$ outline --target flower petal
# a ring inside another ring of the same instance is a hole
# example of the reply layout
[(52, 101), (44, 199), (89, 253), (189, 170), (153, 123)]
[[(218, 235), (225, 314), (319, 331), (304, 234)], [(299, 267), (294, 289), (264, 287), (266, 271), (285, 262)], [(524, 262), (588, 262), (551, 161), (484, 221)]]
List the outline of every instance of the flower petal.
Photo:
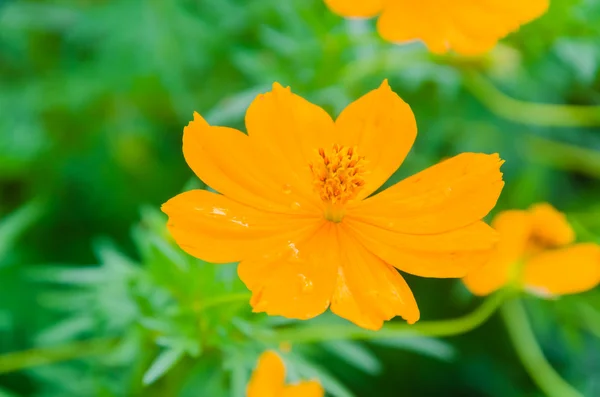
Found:
[(450, 278), (456, 278), (463, 277), (472, 270), (484, 264), (491, 256), (498, 240), (498, 235), (492, 228), (483, 222), (477, 222), (465, 227), (445, 233), (432, 235), (415, 235), (403, 234), (350, 219), (344, 219), (344, 224), (355, 237), (368, 249), (384, 261), (405, 272), (423, 277)]
[(600, 274), (598, 270), (600, 266), (600, 246), (592, 243), (581, 243), (566, 248), (548, 251), (535, 256), (526, 263), (523, 270), (523, 282), (527, 289), (546, 295), (559, 295), (580, 293), (592, 289), (600, 283)]
[(282, 359), (274, 351), (266, 351), (259, 358), (257, 366), (252, 375), (246, 391), (247, 397), (280, 397), (284, 387), (285, 375), (285, 368)]
[(258, 95), (247, 110), (245, 121), (249, 136), (255, 146), (262, 149), (271, 162), (271, 172), (277, 172), (286, 175), (286, 183), (290, 190), (313, 200), (321, 205), (318, 195), (314, 193), (309, 165), (320, 147), (329, 148), (334, 144), (334, 124), (332, 119), (323, 109), (292, 93), (289, 87), (284, 88), (276, 82), (271, 92)]
[(518, 262), (525, 252), (529, 238), (531, 234), (533, 225), (532, 219), (528, 212), (517, 210), (510, 210), (499, 213), (493, 220), (492, 225), (498, 232), (500, 236), (500, 241), (489, 262), (482, 267), (472, 271), (462, 280), (467, 287), (474, 295), (487, 295), (504, 286), (510, 279), (513, 275), (513, 270), (517, 266)]
[(372, 17), (378, 14), (382, 10), (383, 6), (384, 0), (325, 0), (326, 5), (331, 9), (331, 11), (341, 16), (348, 17)]
[(503, 187), (502, 174), (499, 170), (502, 162), (497, 154), (492, 155), (472, 153), (463, 153), (429, 168), (414, 175), (348, 209), (347, 215), (353, 219), (399, 233), (412, 234), (439, 234), (466, 226), (482, 219), (495, 205)]
[(288, 318), (307, 319), (314, 317), (324, 312), (329, 305), (337, 277), (337, 269), (339, 262), (333, 249), (335, 224), (323, 221), (319, 230), (310, 236), (306, 235), (301, 239), (294, 240), (282, 254), (270, 260), (261, 258), (254, 260), (243, 260), (238, 267), (238, 274), (242, 280), (252, 292), (251, 304), (254, 312), (265, 312), (270, 315), (280, 315)]
[(271, 157), (259, 146), (254, 145), (251, 139), (241, 132), (231, 128), (210, 126), (198, 113), (194, 113), (194, 120), (184, 128), (183, 145), (183, 152), (187, 163), (197, 176), (209, 186), (228, 197), (253, 207), (268, 211), (288, 213), (309, 213), (314, 210), (315, 206), (295, 189), (291, 184), (289, 177), (279, 166), (273, 167), (279, 160)]
[(364, 328), (374, 330), (380, 329), (384, 321), (389, 320), (395, 316), (400, 315), (410, 324), (415, 323), (420, 318), (419, 310), (411, 290), (402, 277), (393, 267), (387, 264), (366, 249), (350, 234), (341, 227), (338, 234), (341, 256), (341, 263), (335, 292), (331, 306), (332, 312)]
[(317, 217), (312, 218), (264, 212), (234, 201), (222, 195), (202, 190), (193, 190), (181, 194), (171, 199), (162, 206), (162, 211), (169, 215), (168, 228), (178, 245), (189, 254), (213, 263), (229, 263), (263, 254), (278, 247), (283, 248), (301, 234), (317, 228), (320, 221)]
[(529, 211), (533, 221), (533, 229), (532, 233), (545, 244), (552, 246), (562, 246), (570, 244), (575, 240), (575, 235), (574, 231), (568, 222), (564, 214), (560, 212), (547, 203), (539, 203), (530, 207)]
[(400, 166), (413, 145), (417, 132), (416, 122), (411, 109), (397, 94), (392, 91), (386, 79), (379, 88), (368, 93), (346, 107), (335, 121), (338, 143), (352, 147), (357, 146), (358, 153), (365, 158), (368, 163), (369, 176), (357, 199), (358, 200), (368, 196), (382, 185)]
[(415, 40), (422, 40), (433, 53), (445, 53), (449, 48), (448, 44), (444, 39), (440, 31), (444, 32), (446, 14), (441, 12), (434, 12), (433, 6), (428, 6), (420, 2), (399, 1), (388, 4), (383, 11), (377, 22), (377, 29), (382, 38), (391, 42), (407, 42)]
[(297, 384), (284, 387), (283, 393), (280, 397), (324, 397), (324, 391), (322, 387), (318, 381), (312, 381), (305, 381)]
[(481, 0), (476, 2), (464, 0), (445, 4), (432, 3), (428, 5), (407, 0), (396, 0), (387, 4), (378, 21), (377, 27), (380, 34), (384, 39), (394, 42), (400, 42), (421, 39), (433, 53), (445, 53), (451, 49), (464, 55), (475, 55), (483, 53), (491, 49), (499, 39), (518, 29), (521, 25), (530, 22), (545, 13), (549, 5), (549, 0), (532, 0), (525, 3), (515, 0)]

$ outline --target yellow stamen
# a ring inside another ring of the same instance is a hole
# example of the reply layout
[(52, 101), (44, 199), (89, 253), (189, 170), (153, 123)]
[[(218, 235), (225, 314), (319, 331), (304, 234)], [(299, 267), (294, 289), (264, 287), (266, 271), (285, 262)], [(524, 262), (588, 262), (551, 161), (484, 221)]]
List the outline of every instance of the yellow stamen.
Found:
[(364, 176), (365, 172), (365, 157), (357, 154), (356, 147), (348, 147), (335, 144), (328, 151), (323, 148), (319, 148), (316, 152), (315, 160), (309, 164), (310, 169), (313, 175), (313, 185), (315, 190), (326, 204), (326, 210), (325, 215), (326, 219), (336, 222), (340, 222), (343, 217), (343, 208), (346, 203), (354, 198), (365, 184)]

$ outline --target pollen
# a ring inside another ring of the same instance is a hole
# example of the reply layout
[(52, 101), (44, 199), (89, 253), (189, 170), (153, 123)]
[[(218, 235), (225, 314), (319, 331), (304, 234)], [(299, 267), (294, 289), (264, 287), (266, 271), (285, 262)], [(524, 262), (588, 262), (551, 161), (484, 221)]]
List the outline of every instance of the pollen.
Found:
[(320, 148), (316, 151), (315, 158), (309, 165), (311, 171), (313, 176), (313, 185), (314, 189), (325, 203), (337, 206), (341, 206), (356, 197), (359, 191), (361, 190), (365, 183), (364, 175), (366, 162), (365, 157), (358, 154), (356, 147), (350, 147), (334, 144), (330, 150)]

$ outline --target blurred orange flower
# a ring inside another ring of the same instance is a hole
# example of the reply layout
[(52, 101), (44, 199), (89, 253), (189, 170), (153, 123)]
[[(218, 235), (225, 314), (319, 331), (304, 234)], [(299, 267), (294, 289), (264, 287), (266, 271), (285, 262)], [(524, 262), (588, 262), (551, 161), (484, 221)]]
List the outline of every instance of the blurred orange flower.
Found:
[(325, 392), (317, 380), (305, 381), (292, 385), (285, 385), (285, 368), (282, 359), (274, 351), (266, 351), (260, 357), (256, 368), (247, 387), (247, 397), (323, 397)]
[(478, 295), (486, 295), (513, 281), (517, 282), (527, 290), (538, 295), (549, 296), (578, 293), (594, 288), (600, 281), (600, 246), (592, 243), (573, 244), (575, 236), (564, 215), (547, 203), (535, 204), (528, 210), (510, 210), (499, 213), (491, 223), (501, 236), (496, 253), (491, 261), (484, 266), (471, 272), (463, 280), (468, 289)]
[(433, 53), (441, 54), (451, 50), (464, 55), (475, 55), (484, 53), (494, 47), (498, 40), (545, 13), (549, 5), (549, 0), (453, 0), (424, 0), (420, 1), (404, 0), (324, 0), (333, 12), (346, 17), (372, 17), (380, 14), (377, 24), (378, 31), (385, 40), (393, 42), (404, 42), (414, 40), (422, 40)]
[(221, 195), (200, 189), (183, 193), (163, 204), (163, 211), (169, 215), (168, 228), (179, 246), (192, 255), (213, 263), (240, 262), (237, 273), (252, 292), (251, 304), (254, 311), (300, 319), (309, 319), (322, 313), (330, 306), (334, 313), (368, 329), (379, 329), (384, 321), (399, 314), (411, 324), (419, 320), (419, 310), (410, 288), (395, 268), (423, 277), (460, 278), (489, 258), (497, 240), (497, 233), (481, 220), (495, 204), (503, 186), (499, 155), (464, 153), (416, 174), (377, 194), (372, 195), (400, 166), (416, 138), (416, 123), (410, 107), (392, 91), (386, 82), (348, 106), (335, 121), (323, 110), (275, 83), (272, 91), (258, 96), (248, 108), (245, 119), (248, 135), (230, 128), (210, 126), (198, 113), (184, 130), (183, 149), (186, 161), (198, 176)]

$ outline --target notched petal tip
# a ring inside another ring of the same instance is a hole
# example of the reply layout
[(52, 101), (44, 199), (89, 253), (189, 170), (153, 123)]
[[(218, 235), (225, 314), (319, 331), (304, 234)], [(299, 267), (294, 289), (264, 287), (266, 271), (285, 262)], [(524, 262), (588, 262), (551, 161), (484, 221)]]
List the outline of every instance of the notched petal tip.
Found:
[(416, 317), (408, 319), (405, 318), (405, 319), (409, 325), (414, 325), (420, 318), (420, 314), (416, 316)]
[(379, 89), (386, 89), (390, 91), (392, 91), (390, 86), (389, 83), (388, 78), (385, 78), (382, 82), (380, 86), (379, 85)]
[[(160, 210), (164, 213), (170, 217), (177, 207), (177, 203), (180, 198), (180, 196), (186, 193), (181, 193), (177, 195), (176, 195), (165, 202), (161, 205)], [(171, 224), (172, 220), (169, 218), (168, 222), (167, 220), (167, 225)]]
[(164, 202), (166, 203), (163, 203), (160, 207), (161, 212), (162, 212), (168, 215), (168, 202)]
[(193, 114), (193, 119), (189, 121), (187, 125), (185, 126), (183, 130), (184, 134), (183, 139), (185, 139), (186, 133), (188, 133), (193, 130), (199, 128), (197, 129), (205, 128), (210, 126), (208, 122), (196, 111), (194, 111)]
[(291, 93), (291, 87), (289, 86), (284, 86), (282, 85), (278, 82), (274, 82), (272, 85), (272, 92), (276, 93), (280, 92)]

